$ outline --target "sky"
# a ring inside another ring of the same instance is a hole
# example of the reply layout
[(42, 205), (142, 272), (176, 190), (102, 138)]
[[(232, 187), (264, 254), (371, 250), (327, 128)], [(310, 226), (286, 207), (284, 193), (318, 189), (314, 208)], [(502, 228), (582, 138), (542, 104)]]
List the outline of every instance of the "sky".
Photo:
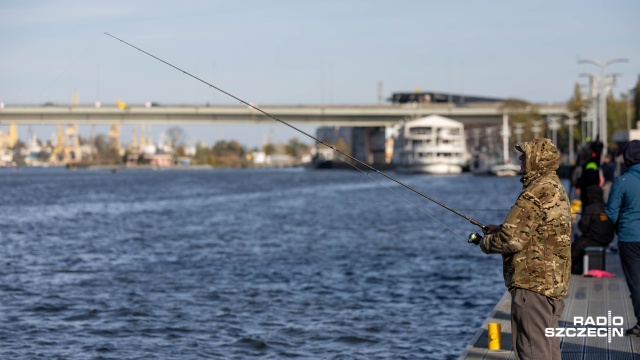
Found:
[[(579, 74), (599, 74), (600, 67), (578, 63), (578, 59), (607, 60), (624, 57), (630, 62), (611, 64), (606, 71), (621, 74), (614, 91), (618, 95), (636, 83), (640, 74), (640, 2), (633, 0), (588, 1), (480, 1), (278, 0), (137, 1), (127, 0), (93, 1), (60, 1), (4, 0), (0, 2), (0, 100), (5, 106), (51, 102), (67, 106), (76, 90), (81, 104), (115, 104), (117, 97), (129, 105), (152, 101), (162, 104), (234, 105), (238, 102), (104, 34), (110, 33), (255, 105), (377, 105), (380, 83), (385, 100), (394, 92), (435, 91), (504, 98), (515, 97), (534, 102), (565, 102), (572, 96), (574, 84), (588, 82)], [(182, 126), (190, 142), (238, 139), (245, 146), (258, 146), (268, 138), (277, 143), (299, 135), (276, 123), (269, 125)], [(35, 126), (31, 130), (48, 139), (53, 127)], [(154, 138), (164, 127), (153, 126)], [(20, 128), (20, 138), (25, 138), (26, 130)]]

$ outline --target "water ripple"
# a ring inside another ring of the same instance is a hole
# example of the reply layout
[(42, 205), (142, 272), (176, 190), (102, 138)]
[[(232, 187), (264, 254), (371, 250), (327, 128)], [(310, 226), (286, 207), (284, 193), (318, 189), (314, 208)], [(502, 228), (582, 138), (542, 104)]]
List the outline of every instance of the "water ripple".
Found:
[[(95, 359), (245, 359), (253, 356), (268, 359), (456, 359), (503, 292), (499, 257), (484, 255), (446, 227), (463, 234), (476, 230), (464, 220), (384, 179), (379, 179), (435, 217), (436, 221), (364, 175), (349, 171), (255, 170), (175, 171), (72, 172), (55, 170), (30, 170), (0, 174), (0, 195), (0, 349), (0, 358)], [(400, 180), (487, 224), (501, 221), (521, 186), (515, 179), (475, 178), (469, 175), (446, 177), (401, 175)], [(468, 204), (484, 208), (482, 193), (490, 191), (495, 195), (491, 204), (505, 212), (483, 212)]]

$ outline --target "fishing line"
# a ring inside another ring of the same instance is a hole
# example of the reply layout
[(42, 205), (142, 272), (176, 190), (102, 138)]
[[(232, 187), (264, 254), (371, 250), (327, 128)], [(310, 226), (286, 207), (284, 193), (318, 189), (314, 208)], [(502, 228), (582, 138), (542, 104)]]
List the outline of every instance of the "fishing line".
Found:
[(444, 227), (448, 230), (456, 235), (463, 237), (465, 237), (442, 222), (413, 202), (408, 199), (385, 184), (378, 179), (372, 176), (370, 172), (365, 171), (347, 161), (347, 160), (343, 159), (339, 156), (336, 157), (346, 163), (352, 166), (364, 174), (368, 176), (377, 182), (381, 185), (404, 200), (435, 221)]
[[(205, 81), (180, 68), (169, 63), (125, 41), (105, 32), (105, 34), (165, 64), (183, 73), (234, 99), (247, 106), (259, 112), (266, 117), (283, 124), (323, 145), (363, 166), (368, 169), (381, 175), (425, 198), (465, 219), (474, 225), (484, 229), (486, 227), (478, 221), (467, 216), (459, 212), (430, 197), (414, 188), (409, 186), (398, 180), (355, 158), (345, 153), (333, 146), (324, 142), (302, 130), (274, 116), (228, 92)], [(362, 171), (364, 170), (355, 167)]]
[(408, 199), (385, 184), (378, 179), (374, 177), (371, 173), (360, 168), (346, 159), (342, 158), (338, 153), (337, 158), (351, 166), (355, 169), (379, 183), (379, 184), (398, 196), (416, 208), (421, 212), (429, 217), (444, 227), (448, 230), (456, 235), (463, 237), (465, 237), (442, 222), (413, 202)]

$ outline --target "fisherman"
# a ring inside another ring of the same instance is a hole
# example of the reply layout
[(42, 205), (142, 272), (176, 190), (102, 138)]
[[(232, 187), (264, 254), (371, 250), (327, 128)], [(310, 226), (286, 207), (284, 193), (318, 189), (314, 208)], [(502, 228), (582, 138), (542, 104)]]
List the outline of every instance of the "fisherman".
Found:
[(559, 168), (559, 151), (550, 139), (536, 139), (516, 145), (516, 149), (522, 153), (520, 157), (523, 189), (502, 225), (488, 225), (482, 229), (486, 236), (478, 242), (483, 252), (502, 254), (504, 281), (511, 294), (511, 318), (514, 352), (519, 360), (539, 359), (561, 359), (560, 337), (545, 337), (545, 328), (559, 328), (558, 321), (564, 309), (564, 298), (568, 291), (571, 266), (571, 219), (569, 198), (555, 171)]
[(624, 163), (628, 169), (627, 172), (616, 178), (613, 183), (605, 210), (610, 222), (616, 227), (618, 235), (618, 247), (624, 274), (631, 294), (632, 303), (637, 324), (626, 331), (626, 335), (640, 336), (640, 140), (633, 140), (628, 143), (623, 150)]

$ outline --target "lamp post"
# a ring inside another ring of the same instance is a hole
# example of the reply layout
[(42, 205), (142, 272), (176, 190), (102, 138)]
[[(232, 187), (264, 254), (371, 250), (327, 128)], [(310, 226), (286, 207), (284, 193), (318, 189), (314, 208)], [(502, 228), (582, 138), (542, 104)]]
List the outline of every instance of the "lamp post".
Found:
[(568, 126), (569, 130), (569, 156), (571, 165), (574, 165), (574, 144), (573, 131), (573, 127), (579, 122), (574, 118), (574, 114), (571, 114), (571, 117), (565, 120), (565, 125)]
[(615, 63), (628, 62), (628, 59), (622, 58), (610, 59), (612, 60), (602, 61), (587, 59), (578, 60), (578, 64), (592, 64), (600, 67), (601, 71), (599, 82), (599, 90), (598, 99), (600, 104), (599, 109), (600, 114), (599, 119), (600, 124), (599, 131), (603, 147), (603, 156), (606, 154), (608, 137), (606, 103), (606, 96), (605, 91), (606, 87), (605, 82), (605, 68), (609, 65)]
[(517, 143), (521, 143), (522, 141), (522, 134), (524, 134), (524, 128), (523, 130), (524, 124), (522, 123), (515, 123), (513, 124), (515, 128), (513, 131), (514, 135), (515, 133), (517, 138)]
[(593, 128), (592, 124), (593, 120), (592, 116), (593, 108), (590, 106), (583, 106), (581, 110), (583, 115), (582, 118), (582, 126), (581, 130), (582, 130), (581, 144), (586, 145), (588, 141), (593, 138), (592, 132)]
[(551, 136), (553, 143), (557, 146), (558, 146), (557, 141), (557, 131), (560, 127), (559, 118), (554, 116), (548, 116), (547, 118), (548, 128), (551, 132)]
[[(590, 127), (587, 127), (587, 131), (585, 132), (592, 142), (596, 137), (598, 133), (598, 121), (597, 121), (599, 110), (601, 105), (598, 101), (589, 101), (590, 105), (587, 111), (587, 121), (590, 122)], [(600, 81), (598, 77), (592, 74), (586, 74), (585, 73), (578, 75), (581, 77), (589, 77), (589, 94), (588, 96), (589, 100), (593, 100), (594, 99), (599, 100), (598, 95), (599, 91), (599, 87)]]
[(503, 140), (503, 160), (505, 164), (509, 163), (510, 159), (509, 152), (509, 148), (508, 144), (510, 135), (510, 130), (508, 124), (508, 116), (507, 114), (503, 114), (503, 124), (502, 128), (501, 133)]
[(539, 138), (539, 134), (542, 129), (541, 126), (543, 123), (543, 121), (541, 120), (535, 120), (531, 122), (533, 124), (531, 129), (534, 134), (534, 139), (537, 138)]

